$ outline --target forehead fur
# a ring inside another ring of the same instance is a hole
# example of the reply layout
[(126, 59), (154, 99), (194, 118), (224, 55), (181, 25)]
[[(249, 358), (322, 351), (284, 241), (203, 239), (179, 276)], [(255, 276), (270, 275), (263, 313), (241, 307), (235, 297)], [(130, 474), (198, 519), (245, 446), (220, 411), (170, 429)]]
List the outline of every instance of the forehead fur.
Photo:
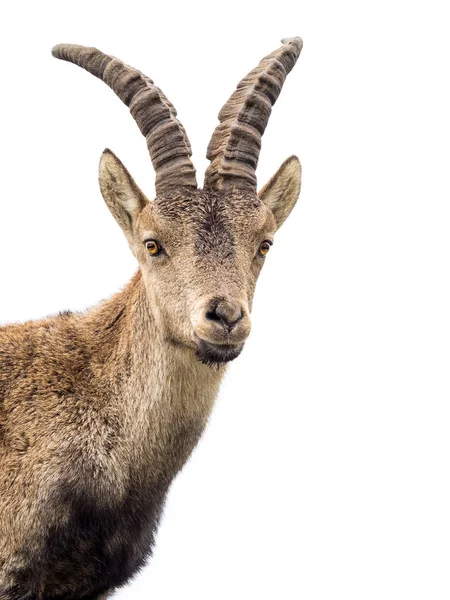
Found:
[(139, 222), (140, 228), (150, 228), (173, 227), (177, 229), (182, 228), (186, 232), (190, 231), (206, 243), (214, 238), (219, 242), (226, 237), (228, 239), (241, 231), (250, 236), (264, 230), (276, 229), (272, 214), (256, 193), (241, 191), (213, 191), (181, 189), (169, 192), (159, 196), (151, 202), (141, 215)]
[(195, 220), (206, 215), (215, 215), (219, 217), (225, 214), (229, 214), (238, 217), (254, 218), (259, 213), (266, 213), (264, 205), (256, 193), (235, 190), (231, 191), (213, 191), (181, 189), (176, 191), (169, 192), (156, 198), (153, 205), (158, 214), (170, 219)]

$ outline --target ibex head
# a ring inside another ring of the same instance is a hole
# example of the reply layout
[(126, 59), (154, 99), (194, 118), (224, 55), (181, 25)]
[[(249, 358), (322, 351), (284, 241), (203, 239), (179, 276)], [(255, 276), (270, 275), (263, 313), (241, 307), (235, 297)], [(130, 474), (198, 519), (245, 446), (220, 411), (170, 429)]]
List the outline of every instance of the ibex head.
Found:
[(150, 202), (136, 184), (124, 166), (111, 151), (105, 149), (100, 162), (100, 187), (107, 205), (124, 232), (131, 248), (140, 265), (149, 298), (161, 332), (170, 342), (193, 349), (202, 362), (209, 364), (224, 363), (238, 356), (250, 331), (250, 313), (256, 281), (277, 230), (289, 215), (299, 195), (301, 178), (300, 163), (295, 156), (289, 157), (258, 195), (255, 173), (263, 134), (271, 111), (287, 75), (294, 66), (302, 47), (301, 38), (284, 39), (282, 47), (267, 56), (239, 84), (219, 114), (220, 123), (214, 132), (206, 156), (211, 162), (205, 174), (204, 188), (198, 190), (189, 141), (172, 105), (153, 81), (138, 71), (96, 49), (73, 45), (58, 45), (53, 50), (54, 56), (75, 63), (107, 83), (128, 107), (146, 140), (156, 174), (156, 198)]

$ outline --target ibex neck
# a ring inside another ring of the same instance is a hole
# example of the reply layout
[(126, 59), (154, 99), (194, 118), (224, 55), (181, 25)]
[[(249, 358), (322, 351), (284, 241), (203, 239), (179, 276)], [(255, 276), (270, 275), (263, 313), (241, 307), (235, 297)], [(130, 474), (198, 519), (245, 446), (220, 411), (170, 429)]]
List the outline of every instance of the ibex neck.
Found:
[(170, 479), (181, 467), (197, 442), (205, 426), (215, 400), (225, 368), (211, 368), (199, 362), (192, 350), (169, 342), (164, 333), (158, 329), (140, 272), (138, 272), (123, 290), (92, 311), (87, 318), (90, 330), (95, 330), (95, 352), (97, 367), (105, 385), (113, 391), (108, 401), (110, 409), (115, 408), (122, 425), (122, 436), (123, 449), (128, 457), (138, 457), (154, 471), (159, 465), (163, 471), (162, 475)]

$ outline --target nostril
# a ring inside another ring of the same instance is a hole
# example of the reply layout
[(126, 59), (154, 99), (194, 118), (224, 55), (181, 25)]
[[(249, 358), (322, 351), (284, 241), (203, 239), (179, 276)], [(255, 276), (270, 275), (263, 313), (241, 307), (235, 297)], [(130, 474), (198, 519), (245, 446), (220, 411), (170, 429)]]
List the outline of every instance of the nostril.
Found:
[(234, 307), (228, 306), (223, 304), (219, 304), (215, 309), (214, 313), (210, 312), (208, 317), (207, 313), (207, 318), (221, 323), (225, 327), (231, 331), (239, 321), (243, 318), (244, 314), (241, 308), (237, 309)]
[(215, 321), (219, 321), (218, 322), (222, 321), (222, 317), (218, 314), (217, 315), (216, 308), (215, 310), (206, 312), (206, 316), (205, 314), (207, 320)]
[(237, 323), (244, 317), (244, 313), (242, 309), (241, 310), (238, 317), (233, 321), (229, 324), (234, 326)]
[(215, 322), (231, 332), (231, 331), (237, 324), (240, 321), (245, 317), (245, 312), (243, 306), (238, 302), (220, 299), (216, 299), (210, 303), (205, 312), (204, 317), (206, 320)]

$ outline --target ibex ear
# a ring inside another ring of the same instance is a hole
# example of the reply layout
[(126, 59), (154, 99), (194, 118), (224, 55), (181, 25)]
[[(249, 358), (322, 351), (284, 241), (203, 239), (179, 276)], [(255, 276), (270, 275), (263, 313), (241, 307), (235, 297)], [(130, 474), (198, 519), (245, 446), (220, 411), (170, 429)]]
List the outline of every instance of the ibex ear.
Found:
[(133, 224), (140, 213), (146, 205), (148, 201), (135, 182), (121, 161), (107, 148), (101, 156), (99, 168), (99, 181), (102, 194), (105, 201), (109, 209), (124, 232), (131, 246), (132, 242)]
[(260, 199), (267, 205), (274, 215), (276, 223), (278, 229), (288, 217), (296, 202), (300, 193), (301, 181), (301, 166), (297, 156), (291, 156), (283, 163), (277, 172), (259, 192)]

